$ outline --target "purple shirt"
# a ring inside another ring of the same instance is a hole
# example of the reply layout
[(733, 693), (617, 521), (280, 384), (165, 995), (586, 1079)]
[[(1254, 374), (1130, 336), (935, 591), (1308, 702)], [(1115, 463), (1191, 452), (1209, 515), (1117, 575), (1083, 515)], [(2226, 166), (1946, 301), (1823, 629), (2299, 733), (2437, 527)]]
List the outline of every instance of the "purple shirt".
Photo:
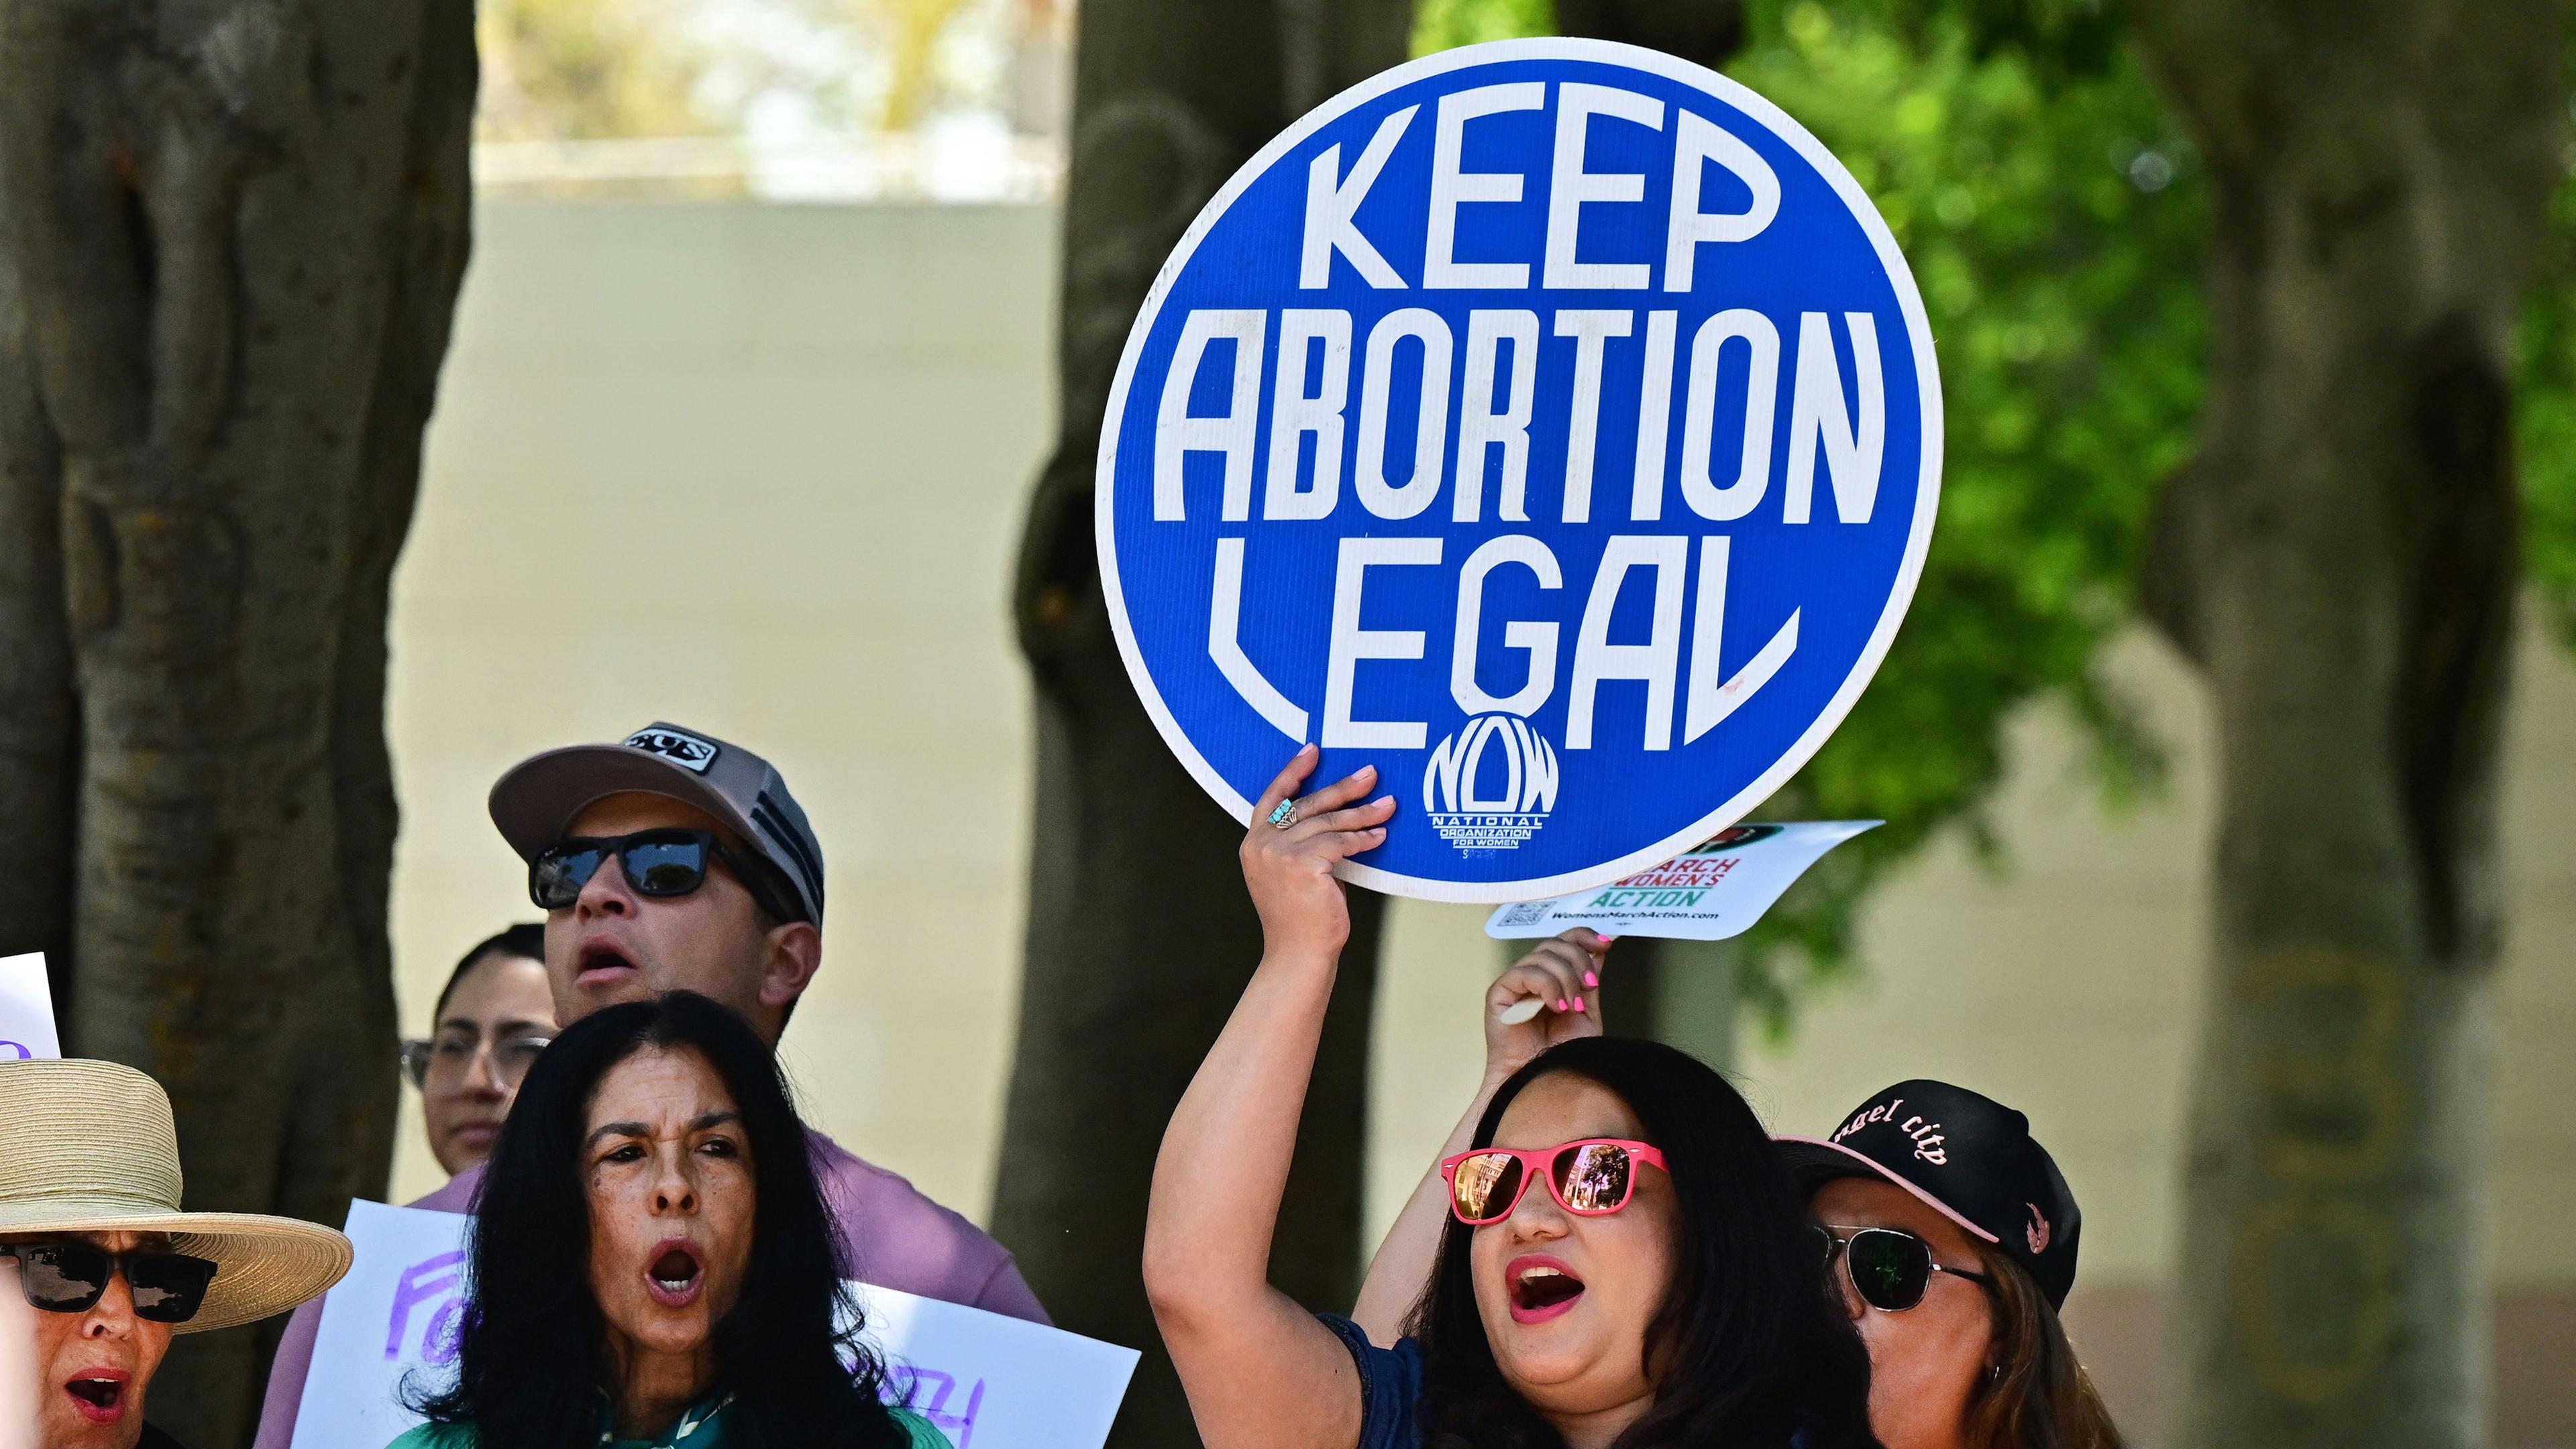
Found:
[[(825, 1197), (853, 1254), (852, 1276), (864, 1282), (1042, 1324), (1051, 1322), (1004, 1248), (960, 1215), (930, 1200), (903, 1178), (855, 1157), (821, 1134), (808, 1131), (809, 1145)], [(297, 1307), (281, 1340), (268, 1383), (254, 1449), (289, 1449), (318, 1334), (321, 1300)], [(461, 1214), (469, 1212), (483, 1169), (477, 1165), (409, 1206)]]

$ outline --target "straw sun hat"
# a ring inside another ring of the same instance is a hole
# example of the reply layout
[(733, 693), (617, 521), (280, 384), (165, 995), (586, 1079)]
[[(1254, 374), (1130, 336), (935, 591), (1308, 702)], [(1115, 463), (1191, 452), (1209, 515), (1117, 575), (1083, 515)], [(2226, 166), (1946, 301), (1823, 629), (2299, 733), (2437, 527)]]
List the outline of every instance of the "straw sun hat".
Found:
[(340, 1232), (298, 1220), (264, 1215), (179, 1211), (182, 1177), (170, 1105), (160, 1086), (148, 1075), (123, 1065), (96, 1060), (35, 1060), (0, 1064), (0, 1244), (58, 1234), (165, 1233), (175, 1251), (211, 1260), (219, 1265), (201, 1309), (175, 1332), (205, 1332), (266, 1318), (315, 1297), (341, 1278), (352, 1262), (352, 1246)]

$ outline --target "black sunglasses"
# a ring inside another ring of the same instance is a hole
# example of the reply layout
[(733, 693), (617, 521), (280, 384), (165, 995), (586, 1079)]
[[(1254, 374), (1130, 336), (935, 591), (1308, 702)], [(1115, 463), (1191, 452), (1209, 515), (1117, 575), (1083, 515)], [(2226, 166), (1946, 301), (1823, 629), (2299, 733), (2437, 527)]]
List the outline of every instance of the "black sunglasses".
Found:
[(569, 908), (603, 863), (613, 856), (621, 859), (626, 880), (642, 897), (671, 898), (691, 894), (704, 883), (710, 857), (725, 864), (766, 914), (779, 921), (803, 920), (804, 911), (783, 905), (763, 866), (731, 847), (710, 830), (659, 828), (615, 837), (569, 838), (544, 848), (529, 861), (529, 897), (537, 907), (550, 911)]
[(63, 1313), (85, 1313), (99, 1302), (113, 1277), (121, 1271), (129, 1286), (135, 1315), (146, 1320), (174, 1324), (188, 1322), (199, 1310), (219, 1267), (213, 1261), (164, 1250), (135, 1250), (117, 1253), (84, 1242), (0, 1244), (0, 1255), (17, 1259), (26, 1302), (41, 1310)]
[(1849, 1281), (1864, 1303), (1881, 1311), (1898, 1312), (1912, 1309), (1922, 1302), (1934, 1273), (1945, 1273), (1981, 1284), (1992, 1281), (1987, 1273), (1944, 1265), (1934, 1260), (1930, 1245), (1919, 1236), (1897, 1229), (1878, 1227), (1845, 1229), (1819, 1224), (1813, 1226), (1821, 1255), (1821, 1265), (1830, 1272), (1835, 1256), (1841, 1254)]

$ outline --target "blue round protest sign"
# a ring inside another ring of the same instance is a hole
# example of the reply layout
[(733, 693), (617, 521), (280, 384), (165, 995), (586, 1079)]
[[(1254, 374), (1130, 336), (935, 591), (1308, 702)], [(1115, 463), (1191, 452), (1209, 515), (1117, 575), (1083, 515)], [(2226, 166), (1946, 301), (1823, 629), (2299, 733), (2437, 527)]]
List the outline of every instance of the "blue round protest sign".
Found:
[(1883, 659), (1910, 599), (1929, 543), (1939, 485), (1940, 399), (1932, 342), (1914, 282), (1886, 227), (1849, 173), (1795, 121), (1738, 83), (1662, 54), (1604, 42), (1530, 39), (1450, 50), (1391, 70), (1329, 101), (1266, 146), (1207, 205), (1166, 263), (1130, 333), (1110, 397), (1097, 471), (1097, 544), (1109, 614), (1141, 700), (1185, 766), (1237, 819), (1301, 742), (1321, 743), (1319, 783), (1372, 763), (1399, 804), (1385, 843), (1343, 866), (1353, 882), (1426, 899), (1495, 902), (1575, 891), (1670, 859), (1751, 811), (1821, 747)]

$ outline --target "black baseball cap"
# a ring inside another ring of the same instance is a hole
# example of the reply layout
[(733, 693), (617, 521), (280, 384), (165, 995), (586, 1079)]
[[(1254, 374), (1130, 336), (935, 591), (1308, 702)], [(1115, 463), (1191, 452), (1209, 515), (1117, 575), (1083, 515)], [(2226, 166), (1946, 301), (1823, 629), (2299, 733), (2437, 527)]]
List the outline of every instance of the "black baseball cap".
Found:
[(563, 838), (572, 821), (591, 804), (613, 794), (637, 792), (661, 795), (695, 807), (724, 824), (776, 868), (808, 920), (820, 927), (824, 910), (823, 859), (819, 842), (776, 768), (752, 752), (709, 735), (657, 721), (614, 743), (576, 745), (541, 752), (510, 768), (493, 787), (489, 799), (490, 816), (511, 847), (525, 860)]
[(2031, 1136), (2027, 1116), (1979, 1093), (1940, 1081), (1917, 1079), (1895, 1084), (1875, 1094), (1847, 1116), (1829, 1138), (1785, 1136), (1775, 1138), (1803, 1191), (1811, 1195), (1826, 1182), (1839, 1177), (1875, 1176), (1902, 1188), (1984, 1242), (1996, 1246), (2031, 1275), (2055, 1307), (2061, 1307), (2075, 1277), (2082, 1214), (2050, 1154)]

